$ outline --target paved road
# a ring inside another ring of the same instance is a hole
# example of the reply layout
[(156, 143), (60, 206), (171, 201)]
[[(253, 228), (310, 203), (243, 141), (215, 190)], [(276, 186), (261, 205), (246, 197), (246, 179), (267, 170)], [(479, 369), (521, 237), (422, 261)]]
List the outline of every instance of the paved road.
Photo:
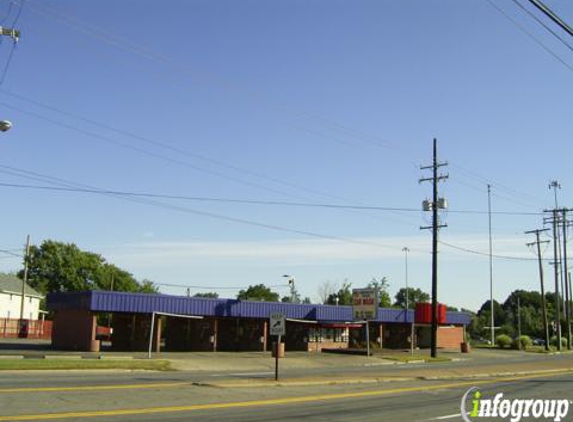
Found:
[(376, 421), (401, 421), (461, 420), (459, 408), (461, 397), (473, 384), (478, 385), (484, 396), (491, 397), (502, 391), (508, 398), (540, 399), (555, 398), (573, 399), (571, 388), (573, 375), (553, 375), (528, 379), (510, 380), (492, 380), (486, 383), (462, 381), (453, 383), (429, 381), (372, 388), (349, 386), (342, 387), (249, 389), (231, 391), (186, 385), (145, 389), (82, 391), (78, 390), (36, 393), (3, 393), (0, 399), (0, 421), (32, 420), (36, 421), (49, 420), (83, 421), (88, 420), (117, 422), (130, 421), (227, 421), (231, 422), (264, 421)]
[[(293, 380), (317, 377), (323, 379), (335, 379), (342, 376), (358, 378), (365, 377), (379, 377), (390, 378), (397, 377), (416, 378), (424, 376), (429, 378), (450, 375), (457, 377), (473, 374), (488, 373), (519, 372), (528, 371), (532, 368), (539, 370), (547, 370), (556, 368), (573, 367), (573, 355), (569, 354), (557, 355), (529, 354), (497, 354), (494, 352), (464, 361), (436, 363), (399, 365), (393, 364), (381, 364), (380, 360), (374, 359), (361, 364), (345, 365), (343, 361), (337, 360), (336, 364), (322, 367), (284, 368), (281, 363), (280, 378)], [(0, 388), (31, 387), (53, 387), (66, 386), (70, 384), (80, 386), (86, 385), (129, 384), (145, 382), (184, 382), (207, 383), (219, 382), (225, 379), (270, 379), (275, 375), (271, 368), (261, 367), (257, 369), (239, 370), (237, 365), (234, 369), (211, 371), (193, 370), (177, 372), (161, 372), (97, 371), (93, 372), (81, 371), (15, 372), (0, 372)]]
[[(251, 387), (227, 388), (201, 386), (194, 383), (230, 378), (255, 378), (259, 374), (226, 372), (206, 373), (197, 371), (160, 373), (144, 372), (98, 372), (0, 373), (0, 421), (19, 420), (107, 421), (111, 422), (138, 421), (215, 421), (220, 422), (299, 421), (404, 421), (461, 420), (459, 409), (461, 397), (468, 388), (477, 385), (486, 397), (501, 391), (509, 397), (536, 399), (541, 398), (562, 398), (573, 399), (573, 376), (572, 372), (480, 379), (409, 380), (371, 384), (320, 385), (256, 388)], [(340, 374), (362, 375), (376, 370), (387, 374), (425, 371), (441, 368), (446, 372), (455, 368), (462, 373), (473, 368), (469, 361), (443, 364), (370, 367), (330, 368)], [(572, 358), (568, 356), (542, 357), (533, 355), (525, 364), (555, 362), (567, 368)], [(311, 373), (304, 371), (306, 376), (329, 376), (322, 367)], [(285, 378), (302, 377), (300, 370), (285, 371)], [(478, 371), (488, 367), (485, 363), (476, 365)], [(521, 361), (504, 360), (504, 366)], [(568, 420), (573, 421), (573, 409)]]

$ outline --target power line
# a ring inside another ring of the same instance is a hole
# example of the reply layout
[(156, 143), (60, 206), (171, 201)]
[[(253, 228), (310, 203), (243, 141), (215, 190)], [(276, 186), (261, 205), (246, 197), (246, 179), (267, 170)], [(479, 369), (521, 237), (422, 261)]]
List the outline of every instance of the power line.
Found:
[(573, 66), (570, 65), (558, 55), (554, 52), (520, 24), (499, 7), (491, 0), (484, 0), (493, 7), (500, 13), (503, 15), (526, 35), (542, 48), (549, 54), (571, 71), (573, 71)]
[(570, 27), (557, 15), (548, 7), (539, 0), (529, 0), (532, 4), (540, 10), (560, 27), (564, 30), (570, 35), (573, 36), (573, 29)]
[[(175, 153), (202, 160), (232, 170), (289, 187), (318, 195), (351, 203), (351, 200), (340, 196), (324, 192), (282, 180), (236, 166), (199, 154), (193, 153), (129, 132), (71, 113), (62, 110), (1, 89), (1, 92), (50, 110), (85, 122), (152, 145)], [(273, 188), (215, 171), (183, 161), (117, 140), (64, 123), (31, 111), (21, 109), (11, 104), (0, 102), (1, 105), (19, 112), (92, 138), (99, 139), (111, 144), (181, 166), (191, 168), (197, 171), (245, 185), (289, 197), (306, 200), (313, 200), (307, 196), (296, 195), (285, 191)], [(400, 223), (414, 226), (416, 224), (393, 220)], [(376, 218), (377, 216), (369, 215)]]
[[(76, 17), (45, 5), (28, 1), (34, 12), (46, 17), (58, 19), (67, 23), (70, 27), (116, 47), (128, 51), (133, 54), (158, 63), (173, 66), (181, 72), (185, 73), (189, 72), (189, 66), (161, 52), (154, 51), (143, 45), (134, 42), (122, 36), (115, 34), (108, 29), (104, 30), (100, 27), (89, 24)], [(351, 128), (317, 114), (288, 108), (282, 104), (269, 104), (272, 106), (287, 110), (292, 113), (308, 118), (344, 135), (371, 145), (392, 150), (401, 154), (411, 156), (412, 152), (403, 148), (403, 142), (399, 147), (377, 137), (359, 130)], [(216, 75), (214, 79), (218, 80), (219, 86), (221, 86), (221, 78)], [(317, 131), (302, 129), (316, 135)], [(325, 138), (330, 139), (333, 137), (326, 135), (318, 135)], [(487, 181), (494, 186), (498, 184), (491, 181)], [(416, 168), (416, 163), (409, 161)], [(347, 142), (336, 139), (337, 142)]]
[(4, 168), (26, 177), (37, 179), (55, 180), (52, 182), (67, 187), (77, 187), (97, 191), (101, 194), (133, 202), (143, 204), (149, 205), (180, 212), (247, 225), (294, 234), (361, 245), (378, 247), (388, 249), (396, 249), (395, 247), (379, 243), (324, 234), (311, 231), (285, 227), (279, 225), (261, 222), (198, 210), (149, 199), (115, 193), (110, 192), (90, 186), (64, 180), (60, 178), (56, 178), (38, 173), (14, 168), (10, 166), (0, 165), (0, 168)]
[[(356, 210), (392, 211), (399, 212), (420, 212), (419, 208), (394, 207), (349, 205), (318, 203), (287, 202), (283, 201), (258, 200), (231, 198), (205, 197), (141, 192), (110, 190), (103, 190), (82, 188), (60, 187), (41, 185), (35, 185), (11, 183), (0, 182), (0, 186), (16, 188), (45, 190), (54, 191), (84, 193), (105, 194), (142, 197), (196, 201), (211, 202), (236, 203), (255, 205), (268, 205), (319, 208), (349, 209)], [(540, 216), (544, 213), (501, 211), (492, 211), (492, 214), (518, 216)], [(472, 214), (487, 214), (487, 211), (464, 210), (448, 210), (449, 213)], [(6, 173), (13, 174), (11, 171)]]
[(0, 253), (5, 253), (3, 254), (9, 255), (15, 257), (22, 258), (25, 257), (21, 254), (17, 254), (13, 252), (9, 251), (11, 250), (0, 249)]
[(544, 28), (556, 38), (570, 50), (573, 51), (573, 47), (569, 44), (558, 34), (554, 31), (540, 19), (534, 14), (522, 5), (519, 1), (515, 0), (512, 0), (513, 4), (514, 3), (520, 8), (524, 11)]

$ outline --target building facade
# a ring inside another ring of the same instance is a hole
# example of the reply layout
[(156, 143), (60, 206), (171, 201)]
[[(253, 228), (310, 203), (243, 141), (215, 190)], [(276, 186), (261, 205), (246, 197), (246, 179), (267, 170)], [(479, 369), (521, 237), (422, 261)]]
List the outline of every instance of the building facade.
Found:
[[(7, 274), (0, 274), (0, 318), (5, 319), (21, 319), (22, 293), (22, 280), (15, 276)], [(24, 305), (22, 319), (29, 320), (39, 320), (40, 302), (43, 296), (26, 284), (25, 288)]]
[[(113, 332), (110, 344), (113, 350), (136, 351), (148, 350), (150, 343), (154, 351), (269, 351), (275, 338), (269, 336), (269, 317), (271, 313), (283, 313), (286, 318), (286, 334), (283, 338), (286, 351), (319, 351), (336, 348), (360, 348), (366, 346), (366, 329), (372, 347), (391, 348), (408, 348), (412, 339), (418, 347), (426, 347), (430, 328), (428, 324), (416, 324), (413, 311), (379, 308), (377, 318), (368, 322), (352, 320), (352, 307), (323, 305), (199, 298), (153, 294), (100, 291), (49, 294), (47, 300), (48, 308), (55, 312), (51, 343), (56, 349), (99, 351), (96, 318), (99, 313), (111, 313)], [(438, 347), (458, 348), (463, 341), (465, 326), (471, 321), (468, 314), (448, 311), (438, 331)], [(411, 338), (412, 324), (415, 335)]]

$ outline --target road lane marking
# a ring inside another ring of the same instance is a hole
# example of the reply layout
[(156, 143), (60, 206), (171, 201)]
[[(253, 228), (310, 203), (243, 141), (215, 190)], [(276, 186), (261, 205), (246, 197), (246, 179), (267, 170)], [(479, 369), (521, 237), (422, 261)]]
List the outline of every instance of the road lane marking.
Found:
[(110, 385), (84, 386), (58, 387), (35, 387), (13, 388), (4, 388), (0, 389), (0, 393), (18, 393), (41, 392), (85, 391), (129, 389), (165, 388), (177, 387), (191, 384), (187, 382), (175, 382), (173, 383), (158, 383), (136, 384), (130, 384), (120, 385), (122, 384)]
[(457, 417), (461, 417), (461, 413), (457, 414), (455, 414), (443, 416), (437, 417), (430, 419), (431, 421), (436, 420), (443, 420), (452, 419)]
[(494, 378), (486, 380), (474, 380), (419, 387), (406, 387), (394, 389), (329, 394), (295, 397), (236, 402), (201, 404), (178, 406), (141, 408), (93, 411), (39, 414), (15, 415), (0, 416), (0, 422), (17, 421), (31, 421), (113, 416), (173, 413), (176, 412), (241, 408), (316, 402), (342, 399), (374, 397), (393, 394), (418, 392), (488, 384), (493, 384), (503, 382), (512, 382), (529, 379), (570, 375), (571, 369), (559, 373), (551, 372), (551, 373), (509, 377)]

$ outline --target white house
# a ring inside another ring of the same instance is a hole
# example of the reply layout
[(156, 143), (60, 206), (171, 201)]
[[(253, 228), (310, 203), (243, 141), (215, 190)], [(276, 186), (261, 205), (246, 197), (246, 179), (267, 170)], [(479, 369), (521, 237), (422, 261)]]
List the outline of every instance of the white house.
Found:
[[(0, 318), (15, 319), (20, 319), (21, 304), (22, 280), (13, 275), (5, 274), (0, 274)], [(25, 287), (23, 319), (37, 320), (39, 316), (39, 311), (40, 301), (43, 297), (42, 295), (27, 285)]]

